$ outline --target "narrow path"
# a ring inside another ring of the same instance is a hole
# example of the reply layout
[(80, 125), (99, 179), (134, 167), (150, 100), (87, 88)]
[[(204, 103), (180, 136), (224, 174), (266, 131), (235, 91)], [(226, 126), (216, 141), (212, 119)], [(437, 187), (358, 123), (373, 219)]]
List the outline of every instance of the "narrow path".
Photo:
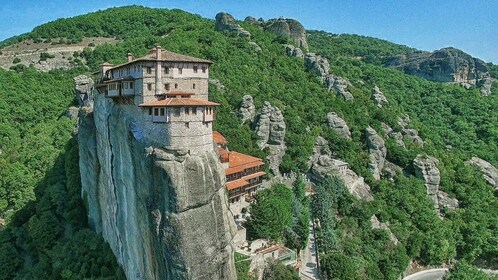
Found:
[(300, 273), (300, 278), (303, 280), (316, 280), (320, 279), (319, 277), (319, 273), (317, 261), (317, 251), (315, 241), (315, 234), (313, 224), (314, 223), (310, 222), (309, 240), (307, 246), (303, 251), (302, 255)]

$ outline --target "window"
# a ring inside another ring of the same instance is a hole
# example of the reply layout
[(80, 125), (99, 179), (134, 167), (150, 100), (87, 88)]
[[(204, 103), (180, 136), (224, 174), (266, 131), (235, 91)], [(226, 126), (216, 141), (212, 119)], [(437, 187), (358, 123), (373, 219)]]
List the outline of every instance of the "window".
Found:
[(197, 84), (193, 83), (192, 88), (195, 89), (196, 87), (196, 85)]
[(168, 83), (164, 84), (164, 87), (166, 91), (169, 91), (170, 89), (170, 85), (171, 84)]
[(178, 89), (178, 85), (179, 84), (175, 83), (175, 89)]
[(151, 67), (147, 67), (146, 70), (147, 74), (151, 74), (152, 72), (152, 68)]
[(206, 68), (204, 65), (202, 68), (202, 73), (206, 73)]
[(198, 72), (198, 67), (197, 66), (193, 66), (193, 72), (196, 73)]
[(130, 89), (133, 89), (134, 87), (134, 86), (133, 82), (130, 82), (129, 85), (130, 85)]
[(189, 122), (185, 122), (185, 127), (188, 128), (189, 128)]
[(178, 74), (182, 75), (180, 74), (182, 74), (182, 70), (184, 70), (182, 68), (178, 68)]
[(159, 116), (159, 108), (154, 108), (154, 116)]
[(195, 115), (197, 114), (197, 108), (196, 107), (192, 107), (192, 114)]
[(153, 111), (152, 107), (149, 107), (149, 115), (152, 115), (152, 111)]
[(186, 107), (185, 110), (186, 115), (190, 115), (190, 108), (188, 107)]
[(147, 88), (149, 91), (152, 90), (152, 83), (148, 83), (147, 86)]
[(126, 82), (124, 84), (123, 82), (123, 87), (124, 89), (128, 89), (129, 84)]
[(165, 114), (165, 108), (160, 108), (159, 114), (160, 116), (164, 116)]
[(174, 115), (178, 117), (179, 115), (180, 117), (180, 109), (181, 108), (178, 107), (174, 108)]
[(169, 67), (164, 67), (164, 74), (169, 74)]

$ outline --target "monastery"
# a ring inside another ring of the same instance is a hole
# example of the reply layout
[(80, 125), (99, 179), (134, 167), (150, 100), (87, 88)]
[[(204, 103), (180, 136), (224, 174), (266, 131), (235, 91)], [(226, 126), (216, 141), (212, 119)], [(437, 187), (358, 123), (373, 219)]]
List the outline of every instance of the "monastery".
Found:
[(227, 147), (228, 141), (218, 132), (212, 130), (212, 125), (215, 120), (215, 108), (220, 105), (208, 100), (208, 90), (209, 68), (212, 62), (208, 60), (192, 57), (164, 50), (158, 45), (148, 55), (134, 59), (132, 54), (128, 53), (127, 62), (119, 65), (114, 65), (107, 63), (102, 64), (97, 77), (97, 90), (108, 98), (112, 98), (118, 104), (142, 108), (141, 116), (147, 123), (151, 130), (159, 131), (162, 143), (169, 150), (184, 150), (191, 154), (213, 151), (215, 145), (220, 156), (220, 160), (225, 169), (226, 185), (230, 202), (236, 202), (246, 195), (249, 199), (261, 184), (263, 175), (267, 174), (263, 171), (264, 163), (261, 159), (233, 151), (229, 151)]

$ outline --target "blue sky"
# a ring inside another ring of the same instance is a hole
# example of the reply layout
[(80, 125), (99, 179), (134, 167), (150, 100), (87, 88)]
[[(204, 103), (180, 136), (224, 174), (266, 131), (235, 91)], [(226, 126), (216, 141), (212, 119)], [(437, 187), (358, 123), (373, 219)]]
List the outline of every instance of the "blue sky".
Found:
[(229, 0), (198, 1), (192, 0), (135, 1), (119, 0), (89, 0), (83, 1), (57, 0), (34, 1), (30, 0), (2, 0), (0, 7), (0, 41), (12, 36), (31, 31), (35, 27), (43, 23), (62, 17), (69, 17), (112, 7), (135, 4), (151, 7), (177, 8), (213, 19), (218, 12), (225, 11), (242, 21), (248, 15), (258, 18), (268, 19), (282, 16), (299, 20), (308, 29), (323, 30), (334, 33), (348, 33), (376, 37), (424, 50), (433, 50), (451, 46), (461, 49), (488, 62), (498, 63), (498, 1), (492, 0), (362, 0), (355, 1), (337, 0), (296, 1), (266, 0), (241, 1)]

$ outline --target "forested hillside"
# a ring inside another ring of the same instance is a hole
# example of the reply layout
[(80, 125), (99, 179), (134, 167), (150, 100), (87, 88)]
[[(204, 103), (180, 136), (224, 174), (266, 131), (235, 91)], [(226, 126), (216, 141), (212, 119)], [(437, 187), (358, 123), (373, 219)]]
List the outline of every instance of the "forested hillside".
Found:
[[(280, 168), (281, 172), (306, 173), (317, 135), (324, 137), (337, 157), (349, 163), (352, 169), (365, 178), (371, 187), (375, 201), (360, 201), (345, 191), (342, 181), (332, 180), (318, 186), (316, 199), (312, 203), (312, 211), (321, 223), (320, 243), (323, 271), (333, 279), (397, 279), (407, 266), (410, 259), (428, 265), (440, 265), (456, 259), (480, 266), (498, 267), (498, 193), (483, 180), (481, 172), (463, 163), (473, 156), (478, 156), (498, 167), (498, 92), (496, 85), (492, 96), (482, 97), (477, 89), (467, 90), (457, 85), (445, 85), (406, 75), (399, 71), (382, 67), (383, 58), (414, 50), (377, 39), (353, 35), (336, 35), (314, 31), (308, 33), (309, 50), (329, 58), (332, 73), (348, 79), (354, 100), (346, 101), (327, 90), (320, 79), (305, 69), (303, 61), (286, 55), (284, 44), (289, 43), (287, 39), (264, 31), (246, 22), (240, 23), (259, 47), (260, 52), (245, 38), (215, 31), (214, 21), (178, 10), (152, 9), (134, 6), (106, 10), (69, 19), (62, 19), (37, 27), (32, 32), (3, 42), (0, 46), (27, 39), (46, 40), (60, 38), (76, 42), (85, 37), (114, 37), (123, 41), (115, 45), (103, 45), (74, 54), (86, 59), (88, 68), (42, 74), (29, 68), (18, 73), (0, 70), (0, 217), (9, 223), (0, 234), (0, 279), (115, 279), (123, 276), (106, 244), (88, 229), (83, 201), (79, 200), (80, 191), (76, 145), (70, 136), (75, 123), (65, 117), (66, 108), (73, 103), (72, 78), (80, 73), (96, 71), (101, 62), (124, 63), (128, 51), (139, 57), (158, 44), (168, 50), (211, 60), (210, 78), (219, 80), (225, 89), (210, 85), (210, 99), (219, 103), (215, 128), (225, 135), (232, 149), (263, 158), (269, 152), (256, 146), (256, 136), (249, 124), (240, 125), (237, 114), (242, 97), (251, 94), (258, 110), (266, 100), (282, 110), (287, 128), (285, 139), (288, 148)], [(387, 159), (403, 168), (394, 181), (384, 179), (376, 181), (368, 169), (369, 156), (365, 138), (365, 127), (370, 126), (381, 132), (381, 121), (396, 128), (398, 116), (410, 115), (411, 124), (425, 141), (423, 147), (415, 145), (397, 146), (393, 139), (386, 139)], [(421, 180), (414, 177), (412, 161), (420, 153), (438, 158), (442, 189), (460, 201), (460, 209), (446, 212), (444, 220), (438, 217)], [(343, 117), (351, 129), (352, 141), (345, 140), (327, 125), (327, 113), (334, 111)], [(384, 231), (372, 230), (369, 219), (374, 214), (388, 223), (399, 243), (394, 247)], [(379, 109), (371, 100), (373, 86), (379, 86), (390, 103)]]

